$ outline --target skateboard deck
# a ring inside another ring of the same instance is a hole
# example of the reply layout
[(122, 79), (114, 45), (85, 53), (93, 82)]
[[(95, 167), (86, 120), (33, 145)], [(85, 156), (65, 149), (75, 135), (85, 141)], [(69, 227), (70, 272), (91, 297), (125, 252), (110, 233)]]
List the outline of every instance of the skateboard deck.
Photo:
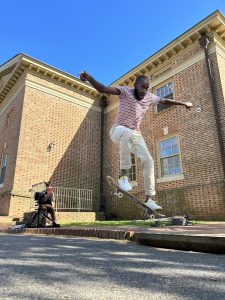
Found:
[(121, 194), (123, 194), (133, 201), (138, 205), (145, 209), (144, 214), (144, 218), (147, 219), (155, 219), (155, 217), (159, 218), (163, 218), (166, 216), (162, 214), (161, 214), (145, 205), (146, 204), (137, 198), (137, 197), (130, 193), (120, 188), (118, 183), (110, 176), (106, 176), (107, 181), (112, 189), (113, 189), (112, 193), (113, 195), (117, 195), (120, 199), (123, 195)]

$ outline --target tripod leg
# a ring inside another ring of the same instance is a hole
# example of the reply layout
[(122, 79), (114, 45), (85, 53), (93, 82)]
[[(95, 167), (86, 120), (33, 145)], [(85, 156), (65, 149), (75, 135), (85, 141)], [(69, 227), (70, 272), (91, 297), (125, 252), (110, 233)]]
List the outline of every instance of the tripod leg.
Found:
[[(41, 225), (41, 218), (43, 215), (42, 216), (42, 211), (40, 207), (39, 207), (37, 211), (38, 212), (35, 212), (25, 225), (25, 227), (44, 227), (42, 223)], [(34, 226), (34, 223), (37, 218), (37, 222)]]
[(60, 227), (60, 224), (55, 223), (52, 218), (51, 218), (46, 214), (42, 211), (40, 214), (41, 216), (49, 220), (50, 222), (51, 220), (51, 224), (52, 223), (50, 227)]
[(40, 212), (40, 216), (45, 218), (52, 222), (53, 223), (52, 217), (51, 219), (47, 214), (43, 213), (45, 212)]
[(35, 220), (38, 215), (38, 212), (35, 212), (27, 222), (24, 227), (29, 227), (33, 224)]

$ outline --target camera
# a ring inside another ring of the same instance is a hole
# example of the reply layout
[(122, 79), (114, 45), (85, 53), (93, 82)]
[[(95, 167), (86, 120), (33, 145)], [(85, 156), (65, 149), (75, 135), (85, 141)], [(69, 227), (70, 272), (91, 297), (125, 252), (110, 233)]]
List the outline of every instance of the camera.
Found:
[(38, 205), (44, 204), (46, 199), (45, 198), (45, 193), (43, 192), (35, 192), (34, 197), (34, 198)]

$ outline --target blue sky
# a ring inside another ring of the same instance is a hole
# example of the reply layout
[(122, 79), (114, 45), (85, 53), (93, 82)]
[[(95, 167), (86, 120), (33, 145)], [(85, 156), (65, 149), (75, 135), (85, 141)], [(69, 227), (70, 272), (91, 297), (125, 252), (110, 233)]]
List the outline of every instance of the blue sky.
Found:
[(111, 83), (147, 58), (217, 9), (225, 14), (225, 0), (137, 0), (66, 0), (62, 1), (56, 0), (11, 0), (9, 1), (0, 1), (1, 16), (0, 21), (0, 65), (15, 55), (22, 52), (50, 65), (76, 76), (84, 69), (98, 80), (105, 84)]

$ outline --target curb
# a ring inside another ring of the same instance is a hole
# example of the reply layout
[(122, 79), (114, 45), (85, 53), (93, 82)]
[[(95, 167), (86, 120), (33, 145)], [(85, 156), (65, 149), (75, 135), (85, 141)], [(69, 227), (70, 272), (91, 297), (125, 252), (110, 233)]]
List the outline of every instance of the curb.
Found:
[(212, 236), (202, 235), (195, 235), (175, 234), (151, 233), (134, 233), (133, 240), (137, 243), (155, 247), (172, 249), (190, 251), (210, 253), (221, 254), (225, 254), (225, 237)]
[(0, 233), (14, 234), (21, 233), (36, 234), (55, 235), (74, 236), (87, 237), (91, 237), (105, 239), (125, 240), (129, 240), (130, 238), (130, 233), (126, 231), (118, 230), (98, 229), (76, 228), (72, 229), (60, 228), (26, 228), (22, 229), (14, 229), (16, 230), (4, 229), (0, 230)]
[(149, 246), (170, 249), (190, 251), (210, 253), (221, 254), (225, 254), (225, 236), (215, 236), (204, 234), (196, 234), (160, 233), (150, 232), (148, 233), (129, 230), (89, 228), (25, 228), (21, 229), (16, 229), (12, 230), (8, 229), (0, 229), (0, 233), (13, 234), (24, 234), (51, 235), (73, 236), (86, 237), (90, 237), (102, 239), (125, 240), (130, 241)]

